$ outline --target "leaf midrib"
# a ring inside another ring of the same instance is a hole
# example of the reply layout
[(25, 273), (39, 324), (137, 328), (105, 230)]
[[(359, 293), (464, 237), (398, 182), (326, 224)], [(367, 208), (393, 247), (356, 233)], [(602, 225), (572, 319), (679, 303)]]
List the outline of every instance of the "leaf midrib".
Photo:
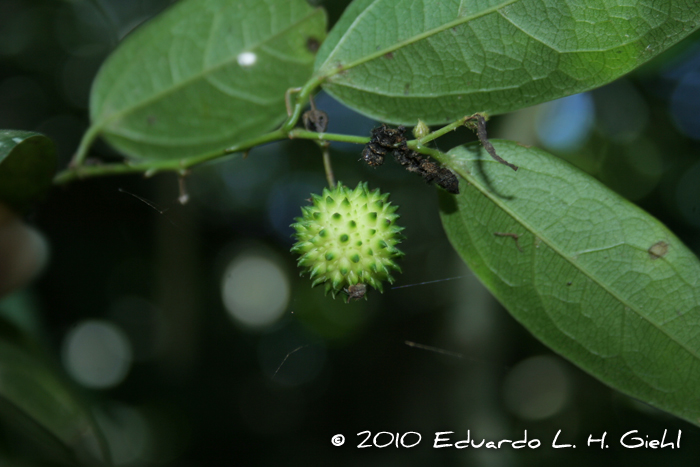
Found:
[[(222, 62), (215, 66), (203, 70), (180, 82), (175, 85), (164, 90), (156, 93), (132, 106), (116, 112), (105, 118), (96, 120), (92, 127), (102, 130), (110, 123), (121, 118), (126, 115), (159, 99), (163, 96), (182, 88), (216, 71), (232, 64), (240, 54), (246, 51), (253, 51), (286, 33), (320, 12), (321, 8), (317, 8), (284, 29), (249, 48), (240, 51), (229, 59)], [(104, 100), (103, 107), (107, 101), (107, 99)]]
[[(462, 17), (444, 24), (443, 26), (428, 30), (420, 34), (408, 38), (393, 45), (373, 53), (342, 66), (342, 68), (332, 67), (319, 75), (326, 78), (376, 59), (384, 55), (449, 29), (470, 21), (486, 16), (521, 0), (506, 0), (500, 4), (486, 9), (472, 15)], [(374, 0), (354, 21), (344, 34), (319, 68), (321, 72), (324, 66), (328, 65), (340, 46), (349, 37), (348, 33), (354, 29), (354, 26), (360, 22), (359, 20), (382, 0)]]
[[(615, 291), (611, 290), (579, 263), (574, 261), (565, 254), (546, 236), (542, 235), (533, 227), (505, 205), (499, 200), (492, 196), (492, 193), (483, 186), (480, 181), (475, 178), (468, 172), (465, 174), (461, 167), (454, 167), (449, 164), (450, 160), (446, 159), (445, 161), (452, 169), (456, 171), (490, 200), (500, 209), (511, 217), (533, 235), (538, 238), (556, 253), (560, 257), (569, 262), (572, 266), (583, 274), (625, 306), (636, 313), (640, 317), (656, 328), (697, 360), (700, 360), (700, 355), (688, 347), (686, 343), (681, 343), (677, 338), (671, 335), (663, 328), (651, 320), (633, 305), (618, 295)], [(529, 169), (521, 166), (519, 170), (528, 171), (532, 171)], [(483, 163), (499, 163), (494, 161), (484, 160)]]

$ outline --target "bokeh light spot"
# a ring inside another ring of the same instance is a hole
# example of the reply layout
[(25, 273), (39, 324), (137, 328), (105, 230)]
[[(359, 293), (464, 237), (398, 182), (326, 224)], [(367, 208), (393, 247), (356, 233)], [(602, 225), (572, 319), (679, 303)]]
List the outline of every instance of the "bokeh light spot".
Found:
[(95, 417), (109, 447), (112, 463), (116, 466), (143, 465), (153, 441), (153, 434), (149, 426), (148, 421), (138, 409), (126, 405), (115, 403), (111, 404), (96, 412)]
[(582, 93), (559, 99), (541, 106), (536, 123), (536, 131), (539, 139), (547, 148), (557, 151), (574, 151), (580, 148), (586, 142), (593, 127), (595, 116), (594, 104), (590, 94)]
[(700, 112), (697, 111), (700, 104), (700, 71), (694, 71), (684, 75), (678, 84), (672, 95), (670, 109), (677, 126), (684, 134), (693, 139), (700, 140)]
[(246, 252), (233, 259), (226, 268), (222, 278), (221, 287), (222, 298), (225, 308), (236, 321), (246, 326), (253, 327), (262, 327), (270, 325), (279, 319), (286, 308), (290, 297), (290, 286), (285, 273), (275, 261), (266, 256), (250, 252)]
[(505, 402), (508, 408), (521, 419), (528, 420), (541, 420), (552, 416), (559, 412), (566, 404), (570, 396), (570, 388), (569, 377), (565, 367), (557, 358), (550, 356), (538, 356), (529, 358), (518, 363), (508, 374), (504, 382), (503, 391)]
[(132, 363), (132, 351), (128, 339), (121, 329), (111, 322), (99, 320), (87, 320), (80, 323), (65, 336), (63, 344), (62, 355), (64, 366), (75, 380), (86, 387), (103, 389), (113, 387), (122, 382), (126, 376)]
[(592, 92), (595, 103), (596, 120), (596, 127), (607, 138), (617, 143), (624, 144), (629, 144), (641, 138), (650, 121), (650, 109), (644, 98), (631, 82), (623, 78), (612, 83), (597, 89)]

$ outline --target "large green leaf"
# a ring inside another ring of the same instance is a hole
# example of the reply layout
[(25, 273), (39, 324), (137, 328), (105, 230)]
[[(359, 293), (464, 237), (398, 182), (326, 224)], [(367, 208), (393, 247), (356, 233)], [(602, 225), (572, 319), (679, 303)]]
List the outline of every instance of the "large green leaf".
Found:
[(55, 147), (51, 139), (38, 133), (18, 130), (0, 130), (0, 202), (14, 207), (18, 209), (23, 209), (45, 193), (50, 186), (53, 175), (56, 169), (56, 154)]
[(305, 0), (182, 0), (165, 12), (131, 34), (108, 59), (98, 74), (92, 90), (90, 110), (92, 122), (87, 138), (101, 134), (113, 145), (128, 156), (137, 159), (173, 159), (202, 154), (266, 132), (278, 124), (285, 115), (284, 93), (290, 87), (303, 85), (311, 75), (316, 49), (325, 36), (326, 19), (323, 10), (311, 8)]
[(479, 145), (454, 148), (442, 161), (463, 177), (460, 196), (443, 195), (441, 199), (442, 220), (450, 241), (461, 256), (510, 313), (545, 344), (610, 386), (700, 426), (700, 262), (670, 231), (654, 218), (567, 163), (538, 149), (524, 147), (510, 141), (493, 141), (497, 154), (521, 167), (517, 172), (492, 160)]
[(445, 123), (476, 112), (503, 113), (601, 86), (632, 70), (685, 37), (700, 26), (700, 3), (690, 0), (592, 0), (586, 1), (550, 0), (354, 0), (333, 29), (318, 54), (315, 67), (316, 75), (325, 78), (324, 89), (350, 107), (379, 120), (414, 125), (419, 118), (430, 124)]

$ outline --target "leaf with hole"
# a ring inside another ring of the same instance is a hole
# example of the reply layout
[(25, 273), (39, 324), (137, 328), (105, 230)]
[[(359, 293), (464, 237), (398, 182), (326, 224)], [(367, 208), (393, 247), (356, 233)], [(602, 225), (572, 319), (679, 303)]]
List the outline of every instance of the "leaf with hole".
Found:
[(101, 68), (91, 92), (90, 112), (92, 124), (83, 140), (83, 150), (98, 134), (131, 159), (178, 159), (215, 151), (264, 133), (280, 123), (286, 115), (284, 93), (289, 87), (302, 86), (311, 76), (315, 54), (325, 36), (326, 20), (324, 10), (311, 8), (305, 0), (183, 0), (127, 37)]
[(700, 3), (689, 0), (633, 0), (622, 2), (615, 0), (598, 0), (583, 2), (548, 0), (355, 0), (334, 27), (318, 54), (315, 66), (315, 76), (325, 79), (322, 88), (350, 107), (377, 120), (414, 125), (419, 118), (429, 124), (446, 123), (477, 112), (497, 114), (511, 111), (601, 86), (629, 72), (684, 38), (700, 26)]
[(509, 141), (493, 141), (497, 154), (520, 167), (517, 172), (495, 161), (478, 144), (455, 148), (441, 160), (463, 178), (460, 196), (441, 194), (441, 215), (444, 227), (453, 246), (479, 278), (516, 319), (548, 346), (610, 386), (700, 426), (700, 286), (700, 262), (677, 237), (653, 217), (608, 189), (596, 180), (559, 159), (538, 149), (525, 147)]
[(39, 133), (19, 130), (0, 130), (0, 202), (7, 204), (18, 210), (23, 210), (46, 193), (49, 188), (56, 169), (56, 152), (54, 143), (51, 139)]

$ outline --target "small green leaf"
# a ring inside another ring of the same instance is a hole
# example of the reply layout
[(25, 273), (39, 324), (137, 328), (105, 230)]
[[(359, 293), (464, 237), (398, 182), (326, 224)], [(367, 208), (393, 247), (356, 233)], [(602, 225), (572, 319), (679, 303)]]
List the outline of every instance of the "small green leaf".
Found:
[(311, 8), (305, 0), (182, 0), (165, 12), (131, 34), (108, 59), (98, 74), (91, 93), (90, 115), (93, 123), (85, 138), (88, 142), (100, 133), (115, 147), (133, 159), (174, 159), (203, 154), (264, 133), (278, 124), (286, 114), (283, 94), (288, 88), (303, 85), (311, 75), (316, 50), (325, 37), (326, 20), (324, 10)]
[(85, 403), (79, 399), (73, 390), (62, 378), (59, 373), (47, 359), (41, 348), (26, 334), (4, 318), (0, 318), (0, 419), (15, 432), (32, 441), (38, 450), (53, 460), (75, 464), (76, 460), (85, 460), (99, 458), (104, 461), (107, 456), (105, 445), (96, 424)]
[(324, 89), (351, 108), (382, 121), (414, 125), (419, 118), (429, 124), (446, 123), (476, 112), (492, 114), (503, 113), (601, 86), (632, 70), (681, 40), (700, 26), (700, 3), (689, 0), (633, 0), (622, 2), (615, 0), (597, 0), (582, 2), (545, 0), (355, 0), (334, 27), (318, 54), (315, 67), (316, 77), (325, 78)]
[(15, 130), (0, 130), (0, 202), (21, 210), (26, 208), (44, 194), (51, 185), (51, 181), (56, 169), (56, 154), (55, 147), (51, 139), (39, 133)]
[(464, 178), (458, 196), (442, 195), (441, 216), (450, 241), (459, 254), (510, 313), (544, 343), (608, 385), (700, 426), (700, 261), (662, 224), (591, 177), (561, 160), (538, 149), (524, 147), (510, 141), (492, 141), (499, 156), (521, 167), (517, 172), (495, 161), (478, 145), (455, 148), (441, 161)]

